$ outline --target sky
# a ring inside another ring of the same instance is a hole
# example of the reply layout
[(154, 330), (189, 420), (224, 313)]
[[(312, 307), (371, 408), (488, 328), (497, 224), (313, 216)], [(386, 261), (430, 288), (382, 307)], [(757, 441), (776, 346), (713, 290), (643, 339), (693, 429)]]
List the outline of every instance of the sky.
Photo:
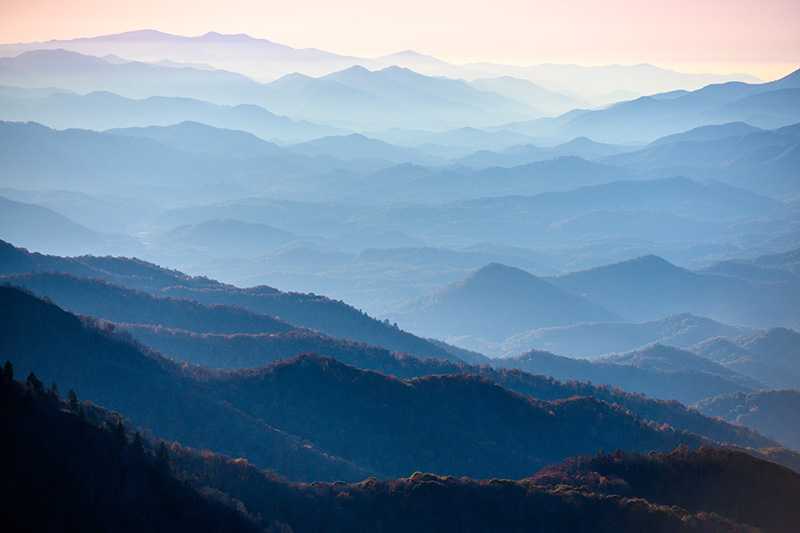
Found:
[(91, 36), (147, 28), (185, 35), (197, 35), (212, 31), (223, 33), (245, 33), (296, 47), (312, 47), (349, 55), (372, 57), (412, 48), (454, 62), (487, 61), (515, 64), (570, 63), (587, 65), (651, 63), (686, 71), (723, 73), (746, 72), (768, 80), (800, 67), (800, 0), (395, 0), (331, 0), (315, 1), (293, 0), (0, 0), (0, 42), (21, 42)]

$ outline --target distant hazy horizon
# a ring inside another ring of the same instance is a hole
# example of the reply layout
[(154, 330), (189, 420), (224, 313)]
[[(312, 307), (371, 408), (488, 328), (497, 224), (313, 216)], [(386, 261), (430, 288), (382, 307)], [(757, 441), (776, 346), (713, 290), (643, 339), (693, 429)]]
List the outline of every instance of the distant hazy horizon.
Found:
[(212, 31), (229, 34), (243, 33), (297, 48), (316, 48), (344, 55), (373, 58), (410, 49), (454, 63), (489, 62), (517, 65), (556, 63), (588, 66), (647, 63), (688, 73), (747, 74), (766, 80), (778, 78), (794, 70), (800, 55), (800, 3), (790, 0), (721, 2), (717, 0), (701, 3), (682, 1), (659, 6), (648, 3), (578, 1), (564, 5), (554, 2), (505, 2), (489, 6), (464, 5), (453, 0), (431, 3), (412, 0), (399, 5), (351, 0), (331, 4), (324, 2), (281, 3), (234, 0), (221, 4), (209, 1), (164, 3), (148, 0), (142, 2), (87, 0), (72, 2), (67, 10), (61, 1), (46, 0), (35, 2), (8, 0), (0, 4), (0, 42), (13, 43), (86, 37), (146, 29), (188, 36), (200, 35)]

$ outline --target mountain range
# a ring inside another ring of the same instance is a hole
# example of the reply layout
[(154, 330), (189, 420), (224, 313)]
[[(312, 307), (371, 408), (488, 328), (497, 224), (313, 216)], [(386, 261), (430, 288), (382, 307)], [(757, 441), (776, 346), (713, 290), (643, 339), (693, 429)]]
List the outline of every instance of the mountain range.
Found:
[(617, 103), (603, 109), (572, 111), (554, 118), (546, 118), (502, 126), (532, 136), (558, 137), (563, 139), (586, 136), (598, 141), (613, 143), (652, 141), (664, 136), (707, 125), (741, 121), (762, 128), (776, 128), (800, 122), (797, 103), (800, 96), (800, 69), (780, 79), (764, 83), (731, 82), (708, 85), (699, 89), (664, 98), (659, 95), (645, 96)]
[[(268, 531), (280, 529), (302, 532), (317, 530), (321, 522), (331, 524), (326, 529), (334, 531), (372, 530), (403, 531), (412, 526), (420, 531), (439, 531), (461, 521), (465, 532), (482, 531), (490, 527), (521, 528), (536, 522), (538, 530), (566, 526), (578, 530), (590, 527), (595, 531), (639, 531), (643, 525), (654, 531), (747, 530), (752, 523), (768, 531), (783, 533), (796, 514), (784, 498), (761, 498), (765, 493), (791, 494), (799, 482), (795, 473), (770, 461), (741, 451), (708, 448), (697, 451), (677, 450), (668, 454), (595, 456), (587, 461), (570, 460), (521, 481), (494, 480), (481, 482), (421, 473), (391, 481), (302, 485), (288, 483), (246, 462), (206, 451), (200, 453), (177, 444), (142, 437), (113, 413), (87, 402), (65, 401), (36, 387), (38, 381), (14, 382), (12, 375), (0, 382), (4, 408), (3, 425), (15, 438), (13, 450), (18, 462), (6, 474), (17, 489), (8, 501), (19, 513), (12, 514), (11, 526), (30, 527), (64, 521), (85, 531), (156, 529), (190, 529), (198, 531)], [(39, 486), (45, 485), (65, 493), (63, 498), (45, 504)], [(131, 513), (126, 501), (136, 501), (137, 509), (148, 508), (147, 514)], [(99, 476), (80, 475), (95, 468), (100, 461), (104, 466)], [(87, 504), (87, 494), (104, 503), (99, 509)], [(417, 512), (423, 505), (448, 512)], [(387, 517), (393, 517), (388, 528), (382, 525)], [(602, 484), (589, 481), (598, 479), (611, 481)]]
[(528, 329), (585, 322), (609, 321), (617, 317), (613, 313), (578, 296), (561, 290), (547, 282), (522, 270), (495, 263), (481, 268), (459, 283), (445, 288), (440, 292), (410, 304), (404, 309), (391, 317), (404, 327), (435, 337), (452, 338), (464, 336), (473, 336), (491, 339), (502, 339)]
[(598, 67), (551, 64), (516, 66), (487, 63), (456, 65), (413, 50), (408, 50), (375, 58), (360, 58), (340, 55), (316, 49), (294, 48), (268, 40), (241, 34), (226, 35), (215, 32), (189, 37), (169, 34), (153, 30), (138, 30), (130, 32), (95, 37), (41, 42), (7, 44), (0, 46), (0, 55), (15, 55), (30, 50), (64, 49), (101, 57), (111, 55), (126, 59), (109, 58), (117, 61), (134, 60), (164, 63), (164, 58), (178, 64), (206, 69), (210, 66), (237, 71), (264, 81), (295, 72), (313, 76), (324, 75), (356, 65), (374, 69), (398, 66), (409, 68), (428, 75), (468, 79), (489, 78), (496, 88), (497, 78), (507, 85), (506, 77), (526, 80), (557, 91), (574, 92), (598, 103), (607, 103), (616, 96), (649, 94), (678, 89), (695, 88), (712, 83), (731, 80), (756, 81), (753, 77), (742, 74), (720, 75), (682, 73), (647, 65), (613, 65)]

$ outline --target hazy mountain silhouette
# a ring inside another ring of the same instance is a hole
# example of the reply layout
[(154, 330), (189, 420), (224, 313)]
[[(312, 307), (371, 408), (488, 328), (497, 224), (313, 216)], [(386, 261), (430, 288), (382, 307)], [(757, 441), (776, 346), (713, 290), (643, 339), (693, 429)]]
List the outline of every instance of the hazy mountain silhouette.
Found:
[(254, 313), (238, 307), (217, 305), (209, 306), (188, 300), (154, 297), (147, 293), (112, 285), (106, 282), (53, 273), (7, 275), (0, 279), (3, 283), (25, 288), (42, 297), (47, 298), (72, 312), (118, 322), (128, 322), (161, 325), (201, 332), (232, 333), (276, 333), (290, 331), (294, 326), (270, 316)]
[(484, 150), (473, 153), (457, 160), (457, 163), (476, 168), (481, 168), (497, 166), (504, 167), (523, 165), (537, 161), (542, 161), (555, 158), (570, 156), (591, 160), (635, 150), (630, 147), (595, 142), (585, 137), (579, 137), (567, 142), (551, 147), (540, 147), (532, 144), (511, 146), (499, 152)]
[[(20, 187), (57, 188), (68, 178), (72, 188), (95, 194), (114, 194), (142, 196), (143, 191), (169, 198), (185, 200), (187, 196), (211, 199), (241, 197), (254, 188), (262, 190), (297, 182), (297, 176), (315, 175), (346, 164), (331, 158), (311, 158), (276, 148), (265, 142), (249, 137), (245, 144), (258, 150), (255, 154), (244, 157), (228, 150), (203, 147), (218, 141), (236, 150), (243, 150), (242, 134), (198, 125), (185, 124), (172, 128), (157, 128), (132, 132), (137, 136), (72, 129), (55, 130), (33, 123), (0, 122), (0, 136), (6, 148), (0, 155), (0, 161), (5, 167), (9, 176), (8, 185)], [(258, 179), (272, 175), (272, 180)], [(162, 138), (164, 142), (154, 140), (150, 137)], [(178, 131), (180, 138), (171, 138)], [(186, 134), (191, 130), (192, 141)]]
[(800, 390), (779, 390), (737, 394), (717, 397), (698, 402), (697, 408), (706, 415), (721, 418), (732, 423), (742, 425), (753, 429), (778, 441), (785, 446), (795, 449), (800, 451), (800, 418)]
[(168, 146), (191, 153), (208, 154), (238, 158), (265, 157), (275, 156), (283, 153), (282, 149), (274, 144), (263, 140), (250, 133), (234, 130), (222, 129), (195, 122), (183, 122), (170, 126), (153, 126), (138, 128), (120, 128), (108, 130), (111, 134), (142, 138), (148, 138)]
[(650, 369), (668, 372), (700, 372), (720, 376), (749, 388), (761, 388), (763, 385), (718, 363), (697, 355), (689, 351), (657, 343), (631, 352), (610, 355), (594, 360), (595, 362), (634, 366), (638, 368)]
[(567, 354), (574, 357), (591, 357), (614, 352), (627, 352), (648, 344), (657, 343), (686, 348), (708, 339), (720, 337), (737, 337), (748, 332), (747, 328), (727, 325), (704, 317), (683, 313), (655, 321), (636, 323), (624, 322), (596, 323), (536, 329), (516, 335), (506, 340), (502, 345), (502, 353), (506, 355), (519, 354), (533, 349), (550, 351), (556, 353)]
[(661, 258), (654, 256), (645, 256), (636, 259), (552, 278), (548, 281), (561, 288), (583, 296), (629, 319), (634, 318), (654, 320), (672, 314), (689, 312), (725, 322), (757, 326), (773, 324), (777, 321), (792, 323), (798, 318), (789, 304), (780, 304), (787, 290), (795, 291), (792, 286), (769, 284), (757, 284), (744, 280), (723, 276), (693, 272), (676, 266)]
[(509, 76), (499, 76), (501, 77), (476, 79), (468, 82), (473, 86), (481, 90), (499, 94), (507, 98), (521, 102), (540, 114), (545, 115), (556, 115), (583, 106), (582, 102), (568, 95), (556, 92), (537, 85), (525, 79), (516, 78)]
[(103, 239), (101, 235), (88, 229), (49, 209), (29, 204), (17, 202), (0, 197), (0, 231), (4, 237), (29, 247), (40, 249), (55, 253), (73, 253), (77, 251), (91, 249), (100, 245)]
[(499, 367), (519, 369), (530, 373), (548, 375), (560, 380), (578, 380), (620, 388), (629, 392), (645, 394), (651, 397), (668, 400), (676, 400), (689, 404), (713, 396), (738, 392), (750, 392), (751, 388), (740, 383), (735, 379), (693, 370), (664, 371), (653, 368), (640, 368), (635, 366), (601, 361), (591, 361), (560, 356), (547, 352), (535, 350), (521, 355), (494, 360), (494, 364)]
[(780, 79), (766, 83), (752, 84), (737, 82), (714, 84), (670, 98), (644, 96), (636, 99), (615, 104), (607, 108), (559, 117), (559, 121), (536, 120), (529, 123), (520, 131), (530, 135), (566, 137), (585, 136), (604, 142), (622, 142), (651, 141), (664, 136), (709, 124), (742, 121), (758, 127), (767, 128), (780, 127), (800, 121), (797, 102), (800, 97), (800, 71), (796, 71)]
[(394, 202), (401, 201), (420, 203), (433, 203), (509, 195), (534, 195), (549, 191), (567, 191), (580, 187), (607, 183), (629, 177), (629, 172), (621, 168), (593, 162), (570, 156), (544, 160), (506, 168), (494, 166), (477, 170), (455, 167), (423, 170), (401, 166), (384, 169), (366, 177), (364, 185), (359, 187), (354, 193), (358, 197), (370, 197), (387, 198)]
[(343, 160), (376, 159), (394, 162), (409, 162), (432, 163), (434, 159), (416, 150), (392, 145), (360, 134), (352, 134), (345, 136), (337, 136), (325, 137), (289, 146), (288, 150), (300, 154), (310, 156), (328, 156)]
[(547, 282), (522, 270), (496, 263), (481, 268), (462, 281), (411, 304), (393, 316), (401, 325), (427, 335), (446, 338), (469, 335), (493, 339), (501, 339), (531, 328), (589, 322), (613, 320), (615, 315), (592, 302), (559, 289)]
[(243, 104), (232, 106), (221, 105), (185, 97), (154, 96), (138, 99), (132, 99), (108, 92), (91, 92), (84, 95), (61, 92), (40, 94), (34, 89), (18, 89), (2, 88), (0, 92), (0, 118), (13, 121), (35, 121), (57, 129), (68, 128), (84, 128), (98, 130), (136, 127), (167, 126), (183, 122), (198, 122), (216, 127), (250, 132), (264, 139), (297, 142), (342, 132), (335, 128), (292, 119), (274, 114), (260, 106)]
[(228, 71), (170, 67), (138, 62), (114, 63), (95, 56), (60, 49), (27, 51), (17, 56), (0, 58), (0, 84), (27, 87), (57, 87), (83, 93), (95, 91), (106, 91), (131, 98), (140, 98), (156, 96), (189, 97), (221, 104), (258, 104), (264, 95), (263, 85), (242, 75)]
[(649, 146), (655, 146), (680, 142), (687, 142), (710, 141), (723, 139), (731, 137), (741, 137), (748, 134), (757, 132), (762, 130), (743, 122), (734, 122), (725, 124), (715, 124), (702, 126), (683, 132), (665, 136), (655, 140)]
[(460, 80), (425, 76), (410, 70), (394, 66), (372, 71), (360, 65), (317, 78), (298, 74), (290, 74), (264, 86), (264, 103), (273, 111), (307, 119), (345, 126), (375, 129), (393, 127), (441, 129), (459, 127), (465, 124), (478, 126), (495, 124), (504, 117), (524, 117), (532, 113), (527, 106), (494, 93), (481, 91)]
[[(749, 131), (745, 125), (739, 123), (716, 127), (704, 127), (658, 140), (645, 149), (609, 157), (606, 162), (652, 175), (672, 175), (677, 173), (698, 178), (714, 178), (745, 187), (760, 193), (778, 195), (797, 192), (797, 186), (791, 172), (800, 159), (800, 126), (795, 124), (774, 130), (761, 130)], [(669, 137), (677, 137), (684, 140), (671, 141)]]
[(86, 54), (102, 56), (109, 54), (145, 61), (159, 61), (165, 58), (178, 62), (209, 63), (217, 67), (232, 68), (254, 76), (266, 78), (276, 77), (284, 73), (300, 70), (316, 74), (322, 74), (351, 65), (357, 59), (309, 48), (297, 49), (264, 39), (254, 38), (244, 34), (224, 34), (212, 32), (190, 37), (171, 34), (149, 29), (144, 29), (123, 33), (76, 39), (5, 45), (1, 48), (6, 54), (38, 49), (67, 49)]
[[(341, 301), (314, 294), (284, 292), (265, 286), (242, 289), (202, 277), (193, 277), (136, 259), (86, 256), (75, 258), (63, 258), (32, 253), (0, 241), (0, 272), (21, 279), (52, 281), (54, 289), (74, 287), (87, 290), (98, 295), (115, 293), (130, 294), (134, 301), (140, 301), (144, 307), (165, 305), (167, 309), (196, 309), (200, 317), (212, 317), (216, 305), (233, 312), (244, 328), (254, 316), (255, 322), (242, 331), (258, 332), (258, 323), (279, 326), (278, 330), (286, 331), (284, 323), (269, 317), (280, 317), (294, 325), (318, 331), (334, 337), (369, 343), (399, 352), (404, 352), (423, 357), (458, 359), (446, 350), (430, 342), (370, 316)], [(121, 313), (105, 317), (114, 321), (158, 324), (180, 328), (179, 317), (170, 315), (171, 324), (157, 321), (145, 314), (141, 320), (130, 314), (137, 310), (118, 306), (106, 298), (96, 302), (79, 300), (79, 304), (105, 306), (107, 313)], [(200, 331), (222, 331), (216, 320), (206, 326), (193, 328)], [(48, 274), (54, 272), (105, 280), (105, 284), (96, 281)], [(198, 305), (194, 302), (165, 298), (171, 296), (198, 301), (208, 305)], [(189, 320), (196, 317), (191, 313), (182, 319)], [(24, 274), (31, 272), (44, 273), (40, 276)], [(85, 311), (91, 314), (91, 307), (87, 307)]]
[(783, 328), (775, 328), (751, 335), (732, 339), (710, 339), (691, 347), (692, 351), (727, 367), (737, 372), (751, 377), (773, 388), (800, 388), (800, 374), (796, 369), (798, 353), (797, 347), (800, 334), (792, 330)]
[(197, 224), (180, 226), (168, 231), (157, 237), (159, 244), (172, 249), (190, 249), (214, 256), (228, 256), (249, 257), (262, 256), (269, 251), (289, 243), (297, 239), (292, 233), (276, 228), (262, 224), (257, 224), (228, 219), (222, 220), (211, 220)]

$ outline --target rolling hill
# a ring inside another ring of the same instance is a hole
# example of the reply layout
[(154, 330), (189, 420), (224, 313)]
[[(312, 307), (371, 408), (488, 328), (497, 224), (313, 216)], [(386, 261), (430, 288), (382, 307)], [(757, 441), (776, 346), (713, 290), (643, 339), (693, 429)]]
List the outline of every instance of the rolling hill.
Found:
[(467, 335), (482, 337), (489, 339), (501, 339), (532, 328), (588, 322), (614, 320), (615, 315), (590, 301), (561, 290), (547, 282), (522, 270), (495, 263), (480, 269), (461, 282), (450, 286), (435, 294), (413, 303), (392, 317), (402, 325), (426, 335), (449, 338)]
[[(4, 353), (12, 354), (12, 364), (23, 375), (33, 370), (46, 382), (56, 382), (65, 389), (74, 389), (82, 397), (127, 414), (135, 424), (146, 427), (165, 437), (248, 457), (256, 463), (302, 479), (330, 479), (331, 474), (349, 479), (359, 470), (392, 476), (399, 472), (410, 473), (421, 467), (438, 472), (478, 476), (497, 475), (517, 477), (572, 454), (588, 453), (599, 448), (669, 449), (682, 442), (696, 447), (703, 441), (697, 436), (647, 425), (624, 410), (591, 398), (576, 398), (553, 402), (535, 401), (473, 376), (433, 376), (406, 381), (352, 368), (330, 359), (305, 356), (244, 373), (215, 373), (199, 368), (183, 367), (110, 334), (18, 289), (2, 288), (4, 324), (0, 341)], [(462, 444), (455, 450), (451, 445), (454, 437)], [(197, 423), (197, 416), (206, 416), (205, 423)], [(148, 395), (133, 393), (146, 387)], [(346, 461), (335, 459), (340, 452)], [(310, 386), (316, 394), (306, 394)]]
[(689, 404), (714, 396), (739, 392), (749, 392), (751, 388), (740, 383), (738, 379), (692, 370), (663, 371), (653, 368), (639, 368), (635, 366), (608, 362), (569, 358), (542, 351), (532, 351), (521, 355), (493, 360), (496, 367), (518, 369), (528, 373), (548, 375), (560, 380), (576, 380), (617, 387), (628, 392), (639, 393), (655, 398), (678, 401)]
[(697, 409), (708, 416), (718, 417), (731, 423), (742, 425), (753, 429), (776, 440), (785, 446), (800, 451), (800, 421), (797, 416), (800, 411), (800, 390), (774, 390), (721, 396), (704, 400), (697, 404)]
[(635, 323), (628, 322), (583, 324), (537, 329), (516, 335), (506, 340), (502, 345), (502, 354), (512, 355), (535, 349), (565, 354), (575, 357), (591, 357), (614, 352), (627, 352), (648, 344), (659, 343), (684, 348), (714, 337), (736, 337), (748, 332), (747, 328), (723, 324), (707, 318), (685, 313), (647, 322)]
[[(270, 287), (262, 286), (243, 289), (201, 277), (193, 277), (136, 259), (86, 256), (77, 258), (63, 258), (32, 253), (0, 241), (0, 273), (8, 275), (23, 274), (30, 272), (44, 273), (61, 272), (72, 275), (95, 278), (137, 291), (145, 291), (156, 297), (149, 302), (163, 302), (165, 295), (193, 300), (210, 306), (217, 305), (240, 307), (237, 312), (245, 316), (245, 309), (255, 314), (279, 317), (299, 327), (315, 330), (334, 337), (364, 342), (396, 351), (409, 353), (417, 356), (450, 359), (455, 358), (444, 349), (431, 342), (376, 319), (340, 301), (313, 294), (283, 292)], [(112, 291), (120, 290), (119, 287), (61, 277), (53, 276), (54, 279)], [(120, 321), (152, 323), (145, 317), (144, 321), (120, 318)], [(144, 298), (142, 293), (134, 292), (135, 298)]]
[(581, 295), (625, 317), (652, 320), (674, 314), (687, 312), (730, 323), (754, 326), (766, 326), (778, 323), (791, 324), (797, 320), (797, 315), (785, 298), (787, 291), (795, 291), (792, 285), (755, 283), (745, 280), (710, 274), (698, 273), (678, 267), (656, 256), (645, 256), (636, 259), (552, 278), (548, 281), (565, 290)]
[[(583, 461), (571, 460), (520, 481), (497, 480), (481, 481), (417, 473), (408, 478), (385, 481), (373, 479), (358, 483), (291, 484), (240, 459), (142, 438), (138, 432), (131, 438), (116, 414), (83, 402), (76, 407), (40, 390), (4, 379), (0, 385), (4, 408), (3, 426), (14, 435), (16, 466), (5, 473), (17, 489), (9, 499), (8, 522), (19, 530), (62, 521), (86, 531), (190, 528), (199, 531), (317, 531), (322, 523), (331, 531), (375, 530), (404, 531), (411, 527), (423, 532), (450, 529), (458, 522), (467, 533), (493, 528), (549, 530), (553, 527), (621, 532), (638, 531), (644, 526), (653, 531), (745, 531), (744, 522), (782, 533), (786, 523), (794, 522), (794, 509), (780, 498), (761, 498), (767, 492), (788, 495), (795, 490), (797, 474), (767, 461), (732, 450), (675, 451), (669, 454), (595, 456)], [(57, 501), (43, 502), (42, 485), (50, 487), (49, 496)], [(103, 503), (101, 507), (87, 505), (87, 493)], [(101, 475), (81, 476), (102, 464)], [(744, 504), (752, 500), (760, 502), (758, 506)], [(87, 408), (91, 418), (79, 414)], [(691, 494), (682, 488), (691, 484)]]
[(19, 89), (8, 94), (8, 90), (0, 93), (0, 119), (10, 121), (31, 121), (41, 123), (56, 129), (77, 128), (104, 130), (115, 128), (143, 128), (153, 126), (168, 126), (184, 122), (195, 122), (221, 128), (248, 132), (267, 140), (278, 140), (286, 142), (300, 142), (323, 136), (341, 133), (339, 129), (295, 120), (274, 114), (260, 106), (251, 104), (223, 105), (180, 96), (153, 96), (136, 99), (128, 98), (109, 92), (92, 91), (86, 94), (77, 94), (68, 92), (38, 93), (31, 89)]

